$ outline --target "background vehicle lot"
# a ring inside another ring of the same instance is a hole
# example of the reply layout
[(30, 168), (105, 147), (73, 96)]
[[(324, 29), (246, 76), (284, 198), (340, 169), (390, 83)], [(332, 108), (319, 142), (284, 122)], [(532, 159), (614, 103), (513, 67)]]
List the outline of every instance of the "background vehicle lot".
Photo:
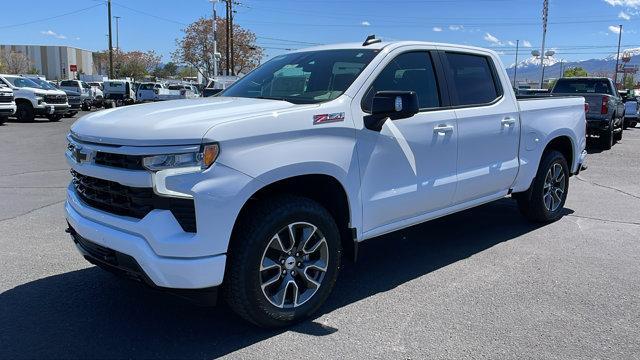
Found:
[(262, 331), (242, 322), (223, 307), (207, 309), (118, 280), (111, 275), (88, 265), (77, 253), (64, 229), (62, 205), (70, 176), (64, 159), (65, 135), (75, 118), (52, 124), (43, 119), (30, 123), (10, 122), (0, 128), (0, 193), (4, 206), (0, 207), (0, 262), (4, 264), (0, 284), (0, 358), (67, 357), (119, 357), (210, 358), (226, 354), (239, 358), (273, 358), (288, 354), (321, 358), (448, 358), (483, 357), (631, 358), (640, 353), (640, 245), (640, 128), (626, 130), (622, 142), (604, 153), (593, 147), (588, 171), (571, 180), (566, 216), (556, 223), (538, 228), (524, 220), (508, 199), (369, 241), (363, 246), (359, 263), (347, 266), (319, 317), (285, 331)]

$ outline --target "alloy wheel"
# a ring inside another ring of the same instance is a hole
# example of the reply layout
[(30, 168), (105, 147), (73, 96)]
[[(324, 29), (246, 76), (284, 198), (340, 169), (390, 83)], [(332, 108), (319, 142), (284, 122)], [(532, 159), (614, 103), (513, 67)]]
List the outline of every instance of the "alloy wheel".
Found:
[(547, 172), (544, 183), (543, 190), (543, 198), (545, 207), (548, 211), (555, 212), (560, 206), (564, 197), (566, 188), (566, 176), (563, 168), (559, 163), (554, 163)]
[(279, 308), (289, 309), (299, 307), (313, 297), (321, 286), (327, 272), (329, 260), (329, 250), (327, 242), (321, 231), (314, 225), (304, 222), (296, 222), (285, 226), (272, 236), (263, 253), (260, 266), (260, 278), (262, 293), (271, 304)]

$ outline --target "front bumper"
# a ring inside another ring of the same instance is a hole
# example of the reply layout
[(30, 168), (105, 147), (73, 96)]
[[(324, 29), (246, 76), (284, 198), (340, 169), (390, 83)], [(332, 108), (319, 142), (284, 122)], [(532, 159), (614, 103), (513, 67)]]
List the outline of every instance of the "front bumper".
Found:
[(59, 104), (53, 105), (45, 104), (40, 107), (35, 107), (34, 110), (35, 115), (40, 116), (52, 115), (57, 114), (63, 114), (69, 109), (69, 105), (67, 104)]
[(16, 105), (0, 105), (0, 116), (7, 116), (15, 114), (16, 110)]
[[(151, 284), (158, 287), (178, 289), (195, 289), (215, 287), (222, 283), (225, 268), (226, 254), (191, 258), (185, 257), (159, 256), (149, 244), (149, 241), (160, 243), (173, 243), (174, 246), (181, 241), (188, 243), (193, 234), (184, 233), (169, 211), (154, 210), (142, 220), (111, 214), (89, 207), (80, 200), (75, 193), (73, 186), (68, 187), (65, 208), (67, 221), (76, 234), (90, 242), (133, 258), (140, 268), (144, 276), (148, 278)], [(86, 251), (79, 247), (81, 254), (86, 257)]]

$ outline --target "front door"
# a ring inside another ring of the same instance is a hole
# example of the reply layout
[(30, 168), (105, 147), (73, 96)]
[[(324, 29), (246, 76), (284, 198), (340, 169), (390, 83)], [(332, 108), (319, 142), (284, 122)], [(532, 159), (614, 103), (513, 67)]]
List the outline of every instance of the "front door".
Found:
[(363, 205), (363, 230), (366, 232), (429, 212), (444, 208), (451, 204), (456, 186), (457, 130), (454, 110), (442, 108), (443, 101), (436, 77), (431, 53), (424, 51), (410, 51), (389, 56), (394, 58), (378, 74), (373, 76), (374, 80), (366, 90), (362, 103), (354, 103), (353, 114), (366, 114), (370, 108), (372, 96), (378, 91), (392, 90), (405, 91), (415, 91), (418, 95), (421, 111), (413, 117), (394, 121), (388, 120), (380, 133), (365, 129), (358, 131), (358, 153), (361, 177), (361, 193)]

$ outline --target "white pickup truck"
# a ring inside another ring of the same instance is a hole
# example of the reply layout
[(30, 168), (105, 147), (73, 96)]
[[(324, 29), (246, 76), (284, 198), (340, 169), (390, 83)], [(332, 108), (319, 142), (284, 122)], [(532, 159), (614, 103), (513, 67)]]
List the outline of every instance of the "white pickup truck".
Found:
[(0, 82), (0, 125), (4, 124), (8, 119), (9, 116), (13, 115), (16, 111), (16, 105), (13, 90), (7, 86)]
[(360, 242), (374, 237), (512, 195), (525, 217), (537, 222), (552, 222), (562, 216), (570, 178), (585, 166), (585, 101), (581, 96), (517, 100), (497, 53), (474, 47), (418, 42), (380, 42), (371, 38), (362, 44), (321, 46), (274, 57), (214, 98), (155, 103), (107, 110), (85, 116), (72, 126), (66, 155), (73, 174), (65, 205), (69, 231), (81, 254), (92, 263), (159, 288), (183, 295), (214, 294), (219, 288), (230, 306), (246, 320), (265, 327), (285, 326), (313, 314), (328, 297), (337, 278), (343, 253), (354, 259)]
[(15, 97), (15, 102), (17, 107), (15, 115), (19, 121), (28, 122), (33, 121), (36, 116), (48, 117), (49, 121), (55, 122), (59, 121), (68, 110), (69, 106), (66, 94), (60, 90), (49, 90), (44, 88), (27, 78), (21, 76), (0, 74), (0, 83), (12, 89)]

